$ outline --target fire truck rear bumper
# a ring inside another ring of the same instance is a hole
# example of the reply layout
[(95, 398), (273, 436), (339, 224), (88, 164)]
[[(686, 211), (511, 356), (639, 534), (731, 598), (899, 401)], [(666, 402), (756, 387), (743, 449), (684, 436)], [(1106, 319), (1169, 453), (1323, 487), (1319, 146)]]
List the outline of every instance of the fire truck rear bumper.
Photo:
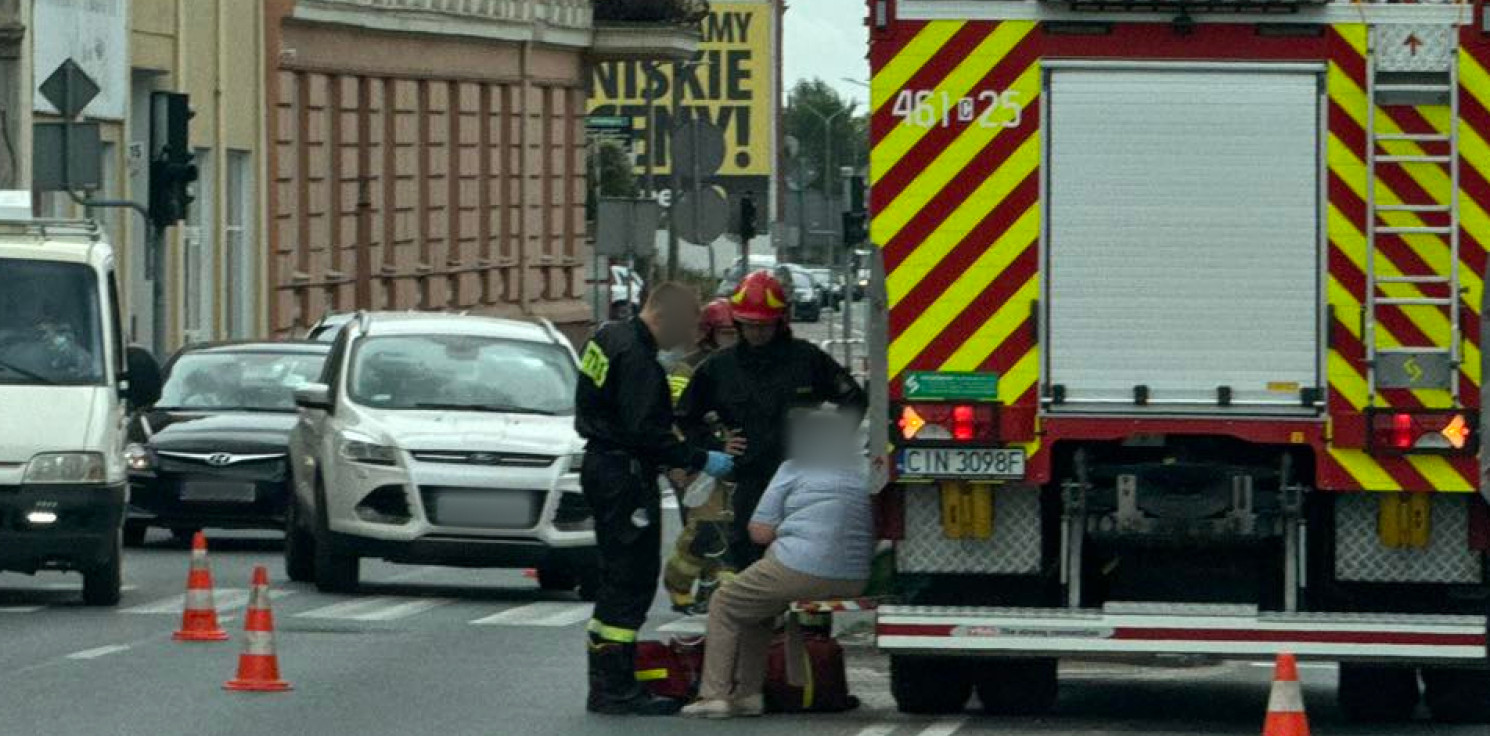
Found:
[(1485, 662), (1487, 658), (1487, 619), (1482, 616), (1460, 616), (1332, 613), (1259, 613), (1247, 607), (1170, 604), (1113, 604), (1102, 610), (881, 605), (877, 623), (877, 646), (891, 654), (1136, 657), (1183, 654), (1249, 659), (1289, 652), (1303, 658), (1392, 662)]

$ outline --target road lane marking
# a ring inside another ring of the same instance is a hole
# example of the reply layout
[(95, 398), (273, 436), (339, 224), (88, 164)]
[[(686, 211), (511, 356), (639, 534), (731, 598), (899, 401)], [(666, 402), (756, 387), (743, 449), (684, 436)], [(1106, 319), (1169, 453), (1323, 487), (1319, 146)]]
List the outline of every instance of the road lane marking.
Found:
[(45, 606), (0, 606), (0, 613), (30, 613), (42, 610)]
[(524, 605), (505, 610), (489, 616), (470, 621), (471, 624), (482, 625), (560, 627), (574, 625), (591, 617), (592, 608), (591, 604), (580, 604), (545, 602)]
[(402, 619), (453, 602), (449, 599), (417, 599), (399, 603), (380, 609), (354, 616), (354, 620), (367, 621), (388, 621)]
[(864, 728), (858, 732), (857, 736), (888, 736), (896, 730), (897, 726), (893, 724), (875, 724)]
[[(182, 612), (185, 604), (185, 595), (183, 594), (123, 609), (118, 612), (134, 614), (174, 614)], [(229, 588), (214, 589), (214, 608), (220, 613), (245, 607), (249, 599), (249, 591), (245, 589)], [(291, 594), (293, 591), (279, 589), (270, 591), (271, 600), (277, 600)]]
[(390, 621), (408, 617), (451, 602), (450, 599), (437, 598), (425, 599), (410, 599), (380, 596), (370, 598), (350, 600), (294, 614), (295, 617), (367, 621)]
[(658, 632), (703, 635), (706, 631), (706, 621), (702, 620), (702, 617), (690, 617), (676, 620), (658, 627)]
[(919, 736), (951, 736), (959, 731), (966, 722), (966, 719), (949, 719), (936, 722), (921, 731)]
[[(183, 609), (185, 604), (185, 594), (180, 594), (166, 598), (122, 609), (121, 613), (142, 614), (180, 613)], [(247, 603), (248, 593), (247, 589), (223, 588), (214, 590), (213, 595), (215, 607), (219, 611), (239, 605), (243, 605)]]
[[(66, 582), (56, 582), (52, 583), (48, 583), (38, 587), (42, 589), (55, 590), (81, 590), (82, 585), (81, 582), (72, 583)], [(125, 584), (121, 586), (121, 592), (130, 592), (138, 589), (137, 585)]]
[(66, 655), (66, 659), (81, 660), (89, 660), (130, 649), (130, 644), (114, 644), (76, 652)]

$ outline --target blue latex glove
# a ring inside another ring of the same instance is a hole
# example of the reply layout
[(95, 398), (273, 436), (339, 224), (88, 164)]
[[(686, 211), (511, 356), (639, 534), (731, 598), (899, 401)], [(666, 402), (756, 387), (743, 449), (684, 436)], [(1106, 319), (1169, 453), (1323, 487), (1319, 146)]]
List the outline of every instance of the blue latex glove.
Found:
[(715, 478), (720, 478), (733, 471), (734, 463), (733, 457), (723, 452), (713, 451), (709, 451), (706, 463), (703, 469), (704, 473)]

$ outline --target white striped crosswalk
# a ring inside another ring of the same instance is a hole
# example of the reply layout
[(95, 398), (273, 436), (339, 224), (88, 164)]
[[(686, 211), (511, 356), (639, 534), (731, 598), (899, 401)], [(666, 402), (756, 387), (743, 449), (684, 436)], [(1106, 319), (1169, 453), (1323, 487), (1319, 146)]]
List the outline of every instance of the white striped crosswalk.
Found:
[[(581, 625), (592, 616), (593, 604), (584, 602), (546, 601), (488, 604), (455, 598), (400, 595), (376, 595), (352, 597), (328, 596), (293, 588), (271, 589), (277, 615), (284, 618), (365, 622), (390, 622), (413, 618), (448, 607), (454, 612), (445, 618), (479, 626), (530, 627), (556, 629)], [(122, 614), (180, 616), (185, 602), (183, 593), (143, 602), (128, 601), (113, 612)], [(233, 614), (244, 609), (249, 601), (249, 590), (241, 588), (215, 588), (213, 595), (215, 609), (224, 622), (237, 618)], [(676, 618), (662, 614), (654, 620), (657, 633), (696, 636), (704, 633), (706, 620), (699, 616)], [(56, 606), (44, 603), (17, 603), (0, 605), (0, 616), (42, 613)], [(286, 610), (277, 602), (292, 595), (291, 606)]]
[(437, 598), (402, 598), (382, 596), (354, 599), (294, 614), (296, 617), (366, 621), (391, 621), (405, 618), (451, 603), (451, 599)]
[(470, 621), (470, 623), (480, 625), (561, 627), (575, 624), (590, 618), (592, 607), (588, 604), (578, 604), (544, 602), (524, 605)]
[(705, 633), (706, 621), (703, 617), (696, 616), (679, 619), (659, 626), (658, 631), (664, 633), (673, 633), (695, 635), (701, 635)]
[[(121, 613), (140, 614), (179, 614), (183, 610), (185, 595), (181, 594), (121, 609)], [(219, 588), (214, 591), (213, 597), (216, 610), (220, 613), (245, 607), (249, 599), (249, 591), (245, 589), (231, 588)], [(277, 600), (290, 595), (293, 591), (277, 589), (271, 591), (271, 598)]]

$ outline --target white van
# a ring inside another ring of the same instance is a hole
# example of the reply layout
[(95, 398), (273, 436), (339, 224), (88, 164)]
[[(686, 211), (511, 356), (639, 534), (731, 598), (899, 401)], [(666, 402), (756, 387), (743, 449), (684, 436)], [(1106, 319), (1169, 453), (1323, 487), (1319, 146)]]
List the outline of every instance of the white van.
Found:
[(42, 221), (15, 217), (21, 203), (29, 210), (29, 199), (2, 194), (0, 202), (0, 231), (0, 418), (0, 527), (0, 571), (66, 570), (83, 573), (83, 599), (89, 605), (115, 605), (120, 597), (121, 534), (127, 497), (127, 475), (123, 453), (127, 405), (147, 405), (157, 398), (160, 382), (159, 367), (148, 351), (125, 347), (113, 252), (94, 223), (77, 221)]

